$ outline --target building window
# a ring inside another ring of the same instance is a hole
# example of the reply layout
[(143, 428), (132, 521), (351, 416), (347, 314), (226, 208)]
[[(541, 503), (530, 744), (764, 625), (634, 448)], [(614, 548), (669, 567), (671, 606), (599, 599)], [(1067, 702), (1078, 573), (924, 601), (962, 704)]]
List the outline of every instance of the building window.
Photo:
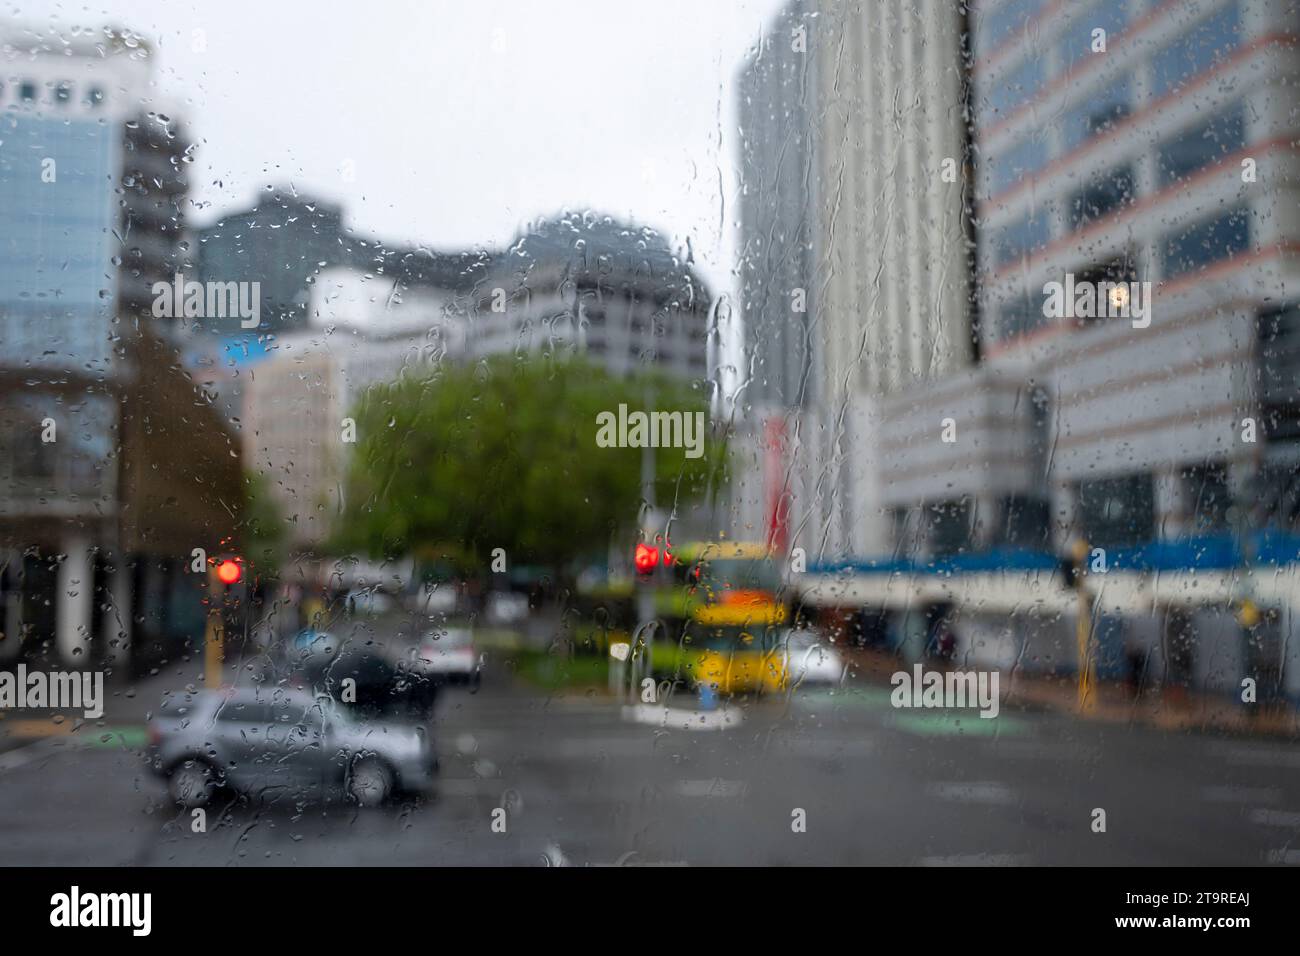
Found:
[(972, 542), (971, 507), (968, 497), (932, 505), (927, 508), (928, 541), (931, 554), (936, 557), (949, 557), (969, 550)]
[(1046, 209), (1038, 209), (1033, 211), (1003, 228), (996, 241), (994, 266), (999, 268), (1013, 262), (1023, 261), (1035, 251), (1046, 245), (1050, 238), (1050, 225)]
[(104, 90), (100, 87), (96, 86), (92, 86), (88, 91), (86, 97), (86, 104), (93, 108), (101, 106), (105, 98)]
[(1042, 11), (1046, 0), (1009, 0), (994, 6), (986, 15), (980, 7), (975, 28), (976, 54), (982, 57), (990, 54), (1016, 34), (1024, 30), (1028, 23)]
[(1243, 206), (1185, 228), (1165, 237), (1162, 246), (1162, 260), (1163, 278), (1169, 279), (1203, 268), (1210, 264), (1230, 258), (1247, 250), (1250, 245), (1250, 234), (1248, 212)]
[(1150, 472), (1117, 477), (1083, 481), (1078, 484), (1079, 520), (1084, 539), (1092, 546), (1106, 548), (1132, 547), (1153, 540), (1155, 534), (1154, 483)]
[(1058, 49), (1062, 70), (1066, 72), (1070, 71), (1084, 58), (1092, 55), (1093, 31), (1100, 28), (1106, 31), (1107, 49), (1129, 24), (1128, 0), (1100, 0), (1090, 6), (1063, 30)]
[(990, 173), (986, 189), (988, 195), (995, 195), (1035, 174), (1048, 163), (1049, 153), (1046, 137), (1047, 131), (1045, 127), (1033, 131), (1015, 143), (1001, 155), (991, 155), (986, 165)]
[(1047, 549), (1050, 545), (1050, 507), (1048, 501), (1039, 496), (1021, 495), (1011, 495), (1004, 498), (1001, 504), (1001, 519), (994, 535), (994, 544), (1012, 548)]
[(1257, 388), (1262, 416), (1262, 428), (1267, 442), (1292, 442), (1300, 440), (1300, 305), (1291, 305), (1265, 311), (1258, 316), (1256, 323), (1255, 363), (1258, 379)]
[(1151, 87), (1153, 97), (1162, 97), (1175, 91), (1189, 81), (1220, 64), (1239, 46), (1241, 38), (1241, 19), (1238, 5), (1232, 2), (1188, 29), (1156, 53), (1151, 61), (1152, 74)]
[(1254, 501), (1251, 514), (1258, 515), (1261, 526), (1300, 533), (1300, 464), (1293, 462), (1270, 462), (1261, 467), (1252, 497)]
[(1226, 529), (1228, 508), (1230, 503), (1227, 466), (1219, 461), (1191, 466), (1182, 470), (1180, 477), (1185, 505), (1182, 516), (1188, 523), (1192, 534), (1210, 533)]
[(1019, 107), (1033, 100), (1042, 87), (1045, 79), (1043, 58), (1031, 53), (1023, 62), (1000, 78), (989, 83), (982, 97), (981, 108), (983, 122), (987, 124), (1004, 117)]
[(1160, 185), (1166, 186), (1215, 164), (1246, 145), (1245, 119), (1243, 104), (1237, 103), (1208, 120), (1161, 144), (1157, 152), (1157, 167)]
[(1043, 298), (1041, 290), (1024, 293), (1009, 301), (1001, 308), (996, 329), (996, 340), (1005, 341), (1029, 334), (1044, 325)]
[(1074, 193), (1070, 198), (1068, 207), (1071, 229), (1076, 230), (1103, 218), (1131, 203), (1136, 195), (1135, 177), (1133, 167), (1126, 164), (1107, 171), (1096, 177), (1088, 185)]
[(1090, 139), (1108, 132), (1132, 112), (1131, 75), (1125, 74), (1107, 86), (1090, 95), (1083, 104), (1066, 114), (1061, 126), (1066, 150), (1074, 150)]
[(19, 98), (25, 103), (31, 103), (35, 102), (37, 95), (37, 88), (35, 83), (31, 81), (23, 81), (19, 87)]
[(65, 106), (69, 104), (71, 100), (72, 91), (71, 84), (65, 81), (57, 84), (55, 88), (54, 97), (56, 103), (61, 106)]
[[(1112, 259), (1094, 264), (1075, 272), (1076, 285), (1086, 283), (1097, 287), (1104, 283), (1130, 283), (1138, 281), (1136, 262), (1132, 252), (1127, 252)], [(1075, 320), (1081, 325), (1087, 325), (1106, 320), (1102, 315), (1089, 318), (1085, 317)]]

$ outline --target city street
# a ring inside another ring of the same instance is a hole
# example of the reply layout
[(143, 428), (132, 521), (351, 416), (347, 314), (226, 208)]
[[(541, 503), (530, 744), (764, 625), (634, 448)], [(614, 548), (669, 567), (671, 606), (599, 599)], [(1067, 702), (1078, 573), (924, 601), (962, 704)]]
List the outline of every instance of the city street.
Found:
[[(886, 686), (853, 684), (836, 691), (818, 689), (726, 709), (737, 721), (722, 729), (672, 730), (634, 719), (663, 721), (653, 708), (628, 709), (607, 696), (581, 692), (550, 695), (513, 681), (498, 666), (478, 692), (448, 689), (439, 704), (434, 730), (443, 768), (437, 794), (363, 811), (334, 800), (302, 808), (280, 805), (209, 810), (207, 833), (191, 833), (189, 819), (166, 804), (164, 787), (142, 764), (143, 726), (114, 722), (114, 708), (143, 704), (128, 696), (110, 699), (103, 730), (84, 725), (75, 735), (40, 738), (0, 753), (0, 863), (45, 865), (306, 864), (530, 865), (939, 864), (1300, 864), (1300, 755), (1287, 743), (1162, 732), (1006, 709), (993, 721), (954, 712), (893, 710)], [(1106, 833), (1093, 833), (1093, 808), (1105, 809)], [(505, 808), (506, 833), (492, 830), (495, 808)], [(804, 811), (807, 832), (794, 832), (798, 809)], [(162, 691), (157, 677), (144, 686)]]

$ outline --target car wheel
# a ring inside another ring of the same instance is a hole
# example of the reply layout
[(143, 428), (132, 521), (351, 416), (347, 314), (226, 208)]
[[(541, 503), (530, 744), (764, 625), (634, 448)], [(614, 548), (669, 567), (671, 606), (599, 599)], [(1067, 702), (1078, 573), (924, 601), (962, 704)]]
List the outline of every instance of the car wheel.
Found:
[(394, 777), (392, 771), (381, 761), (376, 758), (361, 758), (352, 765), (346, 781), (346, 789), (349, 799), (364, 807), (375, 807), (381, 805), (392, 795), (394, 787)]
[(186, 760), (173, 767), (169, 775), (168, 784), (169, 796), (179, 806), (185, 809), (193, 809), (205, 806), (210, 800), (216, 785), (216, 775), (211, 765), (201, 760)]

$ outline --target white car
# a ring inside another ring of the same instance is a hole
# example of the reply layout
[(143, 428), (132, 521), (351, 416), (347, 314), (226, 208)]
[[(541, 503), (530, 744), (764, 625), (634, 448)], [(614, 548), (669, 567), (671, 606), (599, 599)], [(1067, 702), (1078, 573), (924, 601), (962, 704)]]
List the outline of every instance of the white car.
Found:
[(785, 632), (782, 645), (786, 660), (786, 672), (789, 676), (789, 686), (816, 684), (839, 684), (844, 677), (846, 666), (844, 660), (823, 635), (816, 631), (790, 628)]
[(429, 631), (424, 635), (416, 652), (413, 666), (422, 673), (445, 679), (450, 682), (471, 682), (477, 679), (480, 671), (480, 656), (475, 647), (472, 632), (464, 628)]
[(413, 599), (413, 606), (416, 611), (432, 617), (438, 614), (452, 615), (456, 613), (459, 605), (459, 599), (456, 587), (452, 584), (440, 584), (435, 587), (428, 587), (416, 594)]
[(394, 598), (384, 592), (371, 589), (355, 589), (347, 593), (344, 604), (350, 613), (367, 616), (381, 615), (391, 612), (395, 606)]
[(487, 596), (486, 615), (490, 622), (504, 624), (517, 623), (526, 619), (529, 611), (529, 603), (526, 595), (507, 591), (493, 591)]

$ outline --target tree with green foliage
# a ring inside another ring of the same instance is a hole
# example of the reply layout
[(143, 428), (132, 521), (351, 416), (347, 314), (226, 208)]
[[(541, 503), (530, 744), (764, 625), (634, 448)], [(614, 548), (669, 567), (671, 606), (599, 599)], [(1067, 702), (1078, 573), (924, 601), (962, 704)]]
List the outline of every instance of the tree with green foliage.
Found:
[(244, 476), (244, 498), (242, 538), (245, 555), (259, 575), (268, 578), (276, 577), (288, 558), (286, 529), (277, 504), (273, 499), (268, 478), (262, 473), (246, 472)]
[[(602, 553), (614, 536), (634, 530), (642, 501), (640, 448), (598, 446), (598, 415), (617, 412), (620, 403), (634, 409), (708, 414), (706, 393), (651, 372), (616, 378), (581, 358), (501, 356), (470, 365), (445, 367), (429, 378), (406, 378), (368, 390), (354, 413), (359, 439), (348, 470), (343, 518), (336, 547), (380, 558), (412, 554), (422, 559), (452, 555), (485, 568), (495, 548), (504, 548), (511, 565), (535, 564), (561, 571), (576, 560)], [(710, 487), (720, 487), (719, 456), (706, 431), (704, 456), (690, 459), (683, 448), (656, 448), (656, 498), (660, 508), (697, 498)]]

